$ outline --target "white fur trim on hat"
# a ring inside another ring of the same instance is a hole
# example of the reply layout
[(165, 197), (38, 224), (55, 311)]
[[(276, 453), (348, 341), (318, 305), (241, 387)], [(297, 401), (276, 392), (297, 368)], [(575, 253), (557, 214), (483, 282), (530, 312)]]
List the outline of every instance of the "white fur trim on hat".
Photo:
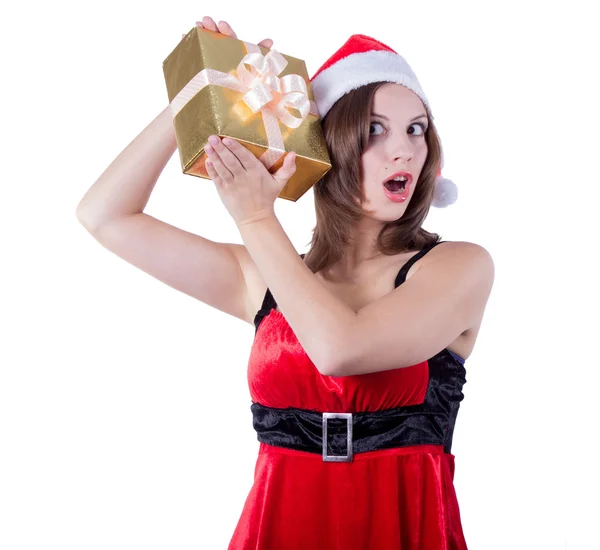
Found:
[(379, 81), (394, 82), (402, 85), (411, 90), (420, 97), (431, 117), (429, 103), (414, 73), (406, 61), (398, 54), (388, 51), (374, 50), (366, 52), (352, 54), (338, 61), (328, 68), (324, 70), (312, 80), (311, 85), (320, 116), (324, 117), (336, 101), (349, 92), (364, 85)]

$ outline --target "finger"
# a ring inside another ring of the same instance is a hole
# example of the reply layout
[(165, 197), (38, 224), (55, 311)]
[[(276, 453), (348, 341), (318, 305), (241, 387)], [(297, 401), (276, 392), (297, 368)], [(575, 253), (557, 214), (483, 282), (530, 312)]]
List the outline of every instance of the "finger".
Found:
[(295, 169), (296, 158), (297, 156), (295, 152), (291, 152), (286, 155), (286, 156), (284, 160), (284, 164), (288, 163), (287, 164), (287, 166), (292, 169)]
[(273, 175), (276, 180), (282, 182), (287, 182), (294, 174), (296, 170), (296, 153), (292, 152), (287, 154), (282, 165)]
[(246, 170), (256, 167), (257, 163), (264, 166), (247, 148), (235, 140), (228, 138), (224, 138), (223, 143), (239, 161), (242, 167)]
[(207, 160), (206, 162), (205, 160), (205, 167), (208, 175), (211, 180), (216, 183), (220, 184), (223, 182), (214, 168), (214, 166), (211, 161)]
[(234, 176), (239, 176), (244, 174), (246, 170), (238, 157), (230, 148), (233, 144), (237, 143), (233, 140), (226, 139), (225, 145), (220, 139), (219, 143), (212, 145), (225, 166)]
[(209, 161), (213, 164), (214, 169), (219, 177), (223, 180), (229, 182), (233, 180), (233, 175), (225, 165), (219, 155), (210, 144), (206, 144), (204, 149), (208, 156)]
[(273, 40), (271, 39), (265, 39), (258, 43), (258, 45), (268, 49), (271, 49), (273, 45)]
[(237, 38), (236, 34), (228, 23), (224, 21), (220, 21), (218, 25), (220, 32), (228, 36), (230, 36), (234, 38)]
[(218, 31), (215, 21), (212, 18), (208, 16), (204, 16), (202, 20), (203, 27), (209, 30), (215, 31), (219, 32)]
[(201, 23), (203, 22), (197, 21), (196, 23), (196, 27), (197, 26), (201, 28), (204, 28), (203, 24)]

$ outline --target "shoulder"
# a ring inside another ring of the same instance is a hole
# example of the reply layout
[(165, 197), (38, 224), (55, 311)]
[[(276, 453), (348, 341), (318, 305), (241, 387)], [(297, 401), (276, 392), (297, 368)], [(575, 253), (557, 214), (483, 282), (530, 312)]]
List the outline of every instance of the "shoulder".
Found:
[(491, 255), (487, 249), (480, 245), (475, 243), (464, 241), (443, 241), (433, 248), (431, 253), (436, 253), (440, 255), (446, 254), (453, 255), (470, 255), (483, 257), (487, 256), (491, 261)]
[(493, 283), (495, 275), (495, 267), (493, 259), (489, 251), (484, 247), (475, 243), (463, 241), (446, 241), (433, 248), (428, 255), (431, 262), (435, 261), (439, 267), (443, 267), (443, 265), (461, 267), (468, 271), (476, 278), (488, 283), (490, 287)]
[(494, 263), (491, 255), (485, 247), (474, 243), (461, 241), (445, 241), (432, 249), (425, 257), (430, 257), (429, 262), (419, 273), (423, 286), (428, 285), (432, 294), (441, 292), (452, 300), (461, 302), (461, 314), (467, 316), (468, 320), (464, 325), (470, 329), (476, 329), (479, 325), (493, 288), (495, 273)]

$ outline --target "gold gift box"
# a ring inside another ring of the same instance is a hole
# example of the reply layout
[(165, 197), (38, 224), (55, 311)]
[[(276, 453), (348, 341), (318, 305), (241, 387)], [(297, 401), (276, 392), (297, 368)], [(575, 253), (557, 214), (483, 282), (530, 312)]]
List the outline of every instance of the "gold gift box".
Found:
[[(248, 52), (243, 41), (195, 26), (181, 41), (163, 62), (163, 69), (170, 105), (179, 94), (178, 101), (185, 95), (185, 105), (177, 109), (173, 120), (182, 169), (185, 174), (210, 179), (205, 168), (206, 155), (204, 149), (208, 137), (213, 134), (234, 139), (246, 147), (259, 159), (269, 148), (269, 142), (263, 116), (260, 110), (254, 113), (242, 98), (245, 92), (214, 84), (198, 86), (190, 92), (180, 93), (193, 78), (206, 68), (229, 76), (238, 77), (237, 67)], [(297, 128), (290, 128), (282, 122), (277, 122), (283, 141), (285, 152), (268, 170), (273, 173), (280, 168), (287, 153), (296, 152), (296, 172), (281, 191), (279, 197), (295, 202), (331, 169), (331, 164), (322, 130), (320, 118), (316, 115), (313, 102), (313, 109)], [(304, 60), (281, 54), (288, 63), (277, 78), (292, 74), (298, 75), (305, 80), (308, 100), (315, 102)], [(269, 53), (269, 49), (253, 45), (263, 56)]]

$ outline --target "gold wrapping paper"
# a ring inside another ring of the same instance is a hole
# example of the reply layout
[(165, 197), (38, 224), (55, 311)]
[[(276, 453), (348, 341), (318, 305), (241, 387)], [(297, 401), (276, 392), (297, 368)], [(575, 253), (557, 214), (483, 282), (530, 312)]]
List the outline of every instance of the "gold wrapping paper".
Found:
[[(209, 84), (192, 94), (183, 107), (174, 114), (174, 125), (182, 169), (184, 173), (210, 180), (204, 165), (206, 158), (204, 147), (210, 134), (233, 138), (245, 146), (259, 159), (270, 147), (262, 111), (253, 112), (243, 99), (244, 89), (229, 89), (221, 85)], [(248, 51), (244, 42), (212, 31), (194, 27), (163, 62), (163, 69), (169, 100), (174, 105), (173, 101), (193, 78), (206, 68), (237, 77), (238, 66)], [(291, 128), (276, 119), (283, 141), (284, 152), (280, 158), (267, 169), (272, 173), (280, 168), (287, 153), (293, 151), (297, 154), (295, 173), (278, 196), (295, 202), (332, 167), (322, 131), (320, 118), (313, 111), (305, 116), (298, 128)], [(281, 54), (288, 65), (277, 75), (280, 79), (289, 74), (299, 75), (306, 82), (306, 94), (309, 100), (315, 102), (304, 60)], [(262, 47), (252, 46), (264, 56), (270, 51)], [(293, 114), (298, 118), (298, 111), (291, 110)]]

